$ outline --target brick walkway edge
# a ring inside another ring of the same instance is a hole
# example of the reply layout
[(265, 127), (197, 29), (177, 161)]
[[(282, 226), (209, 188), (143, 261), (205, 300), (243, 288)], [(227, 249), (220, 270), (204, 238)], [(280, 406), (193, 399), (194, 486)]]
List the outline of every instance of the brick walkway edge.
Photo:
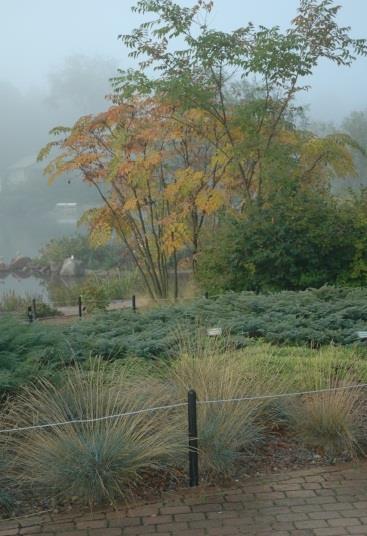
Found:
[(116, 511), (104, 509), (89, 513), (50, 514), (21, 518), (10, 521), (0, 521), (0, 536), (36, 535), (49, 536), (129, 536), (150, 534), (170, 536), (234, 535), (239, 534), (265, 536), (318, 536), (367, 535), (367, 462), (333, 467), (318, 467), (239, 482), (235, 488), (222, 489), (210, 488), (165, 494), (161, 502), (131, 507), (123, 507)]

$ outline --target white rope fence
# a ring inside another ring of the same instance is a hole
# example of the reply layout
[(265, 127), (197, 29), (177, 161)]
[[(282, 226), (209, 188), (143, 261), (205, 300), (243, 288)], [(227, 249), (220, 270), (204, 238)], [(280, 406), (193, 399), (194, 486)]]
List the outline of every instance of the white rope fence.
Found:
[[(4, 429), (0, 430), (0, 434), (28, 431), (38, 429), (52, 428), (66, 425), (91, 423), (109, 420), (146, 413), (177, 408), (187, 406), (188, 402), (179, 402), (170, 405), (160, 406), (133, 411), (109, 415), (107, 416), (85, 419), (75, 419), (53, 423), (42, 424), (16, 428)], [(359, 384), (314, 390), (268, 395), (251, 396), (227, 399), (209, 400), (198, 400), (197, 405), (228, 403), (257, 400), (264, 400), (291, 397), (303, 396), (352, 389), (359, 389), (367, 387), (367, 383)]]
[(104, 421), (113, 419), (145, 413), (152, 412), (180, 407), (187, 406), (187, 402), (182, 402), (169, 405), (143, 409), (129, 412), (114, 414), (106, 416), (93, 418), (77, 419), (73, 419), (68, 421), (64, 421), (31, 426), (0, 430), (0, 433), (7, 433), (25, 431), (37, 429), (50, 428), (72, 424), (81, 424)]
[(323, 389), (298, 392), (289, 393), (285, 393), (270, 395), (263, 395), (248, 397), (233, 398), (229, 399), (209, 400), (197, 401), (197, 404), (210, 404), (232, 402), (236, 402), (256, 400), (282, 398), (296, 396), (312, 395), (313, 394), (323, 393), (349, 389), (362, 388), (367, 387), (367, 383), (363, 384), (356, 384), (347, 386), (343, 386)]

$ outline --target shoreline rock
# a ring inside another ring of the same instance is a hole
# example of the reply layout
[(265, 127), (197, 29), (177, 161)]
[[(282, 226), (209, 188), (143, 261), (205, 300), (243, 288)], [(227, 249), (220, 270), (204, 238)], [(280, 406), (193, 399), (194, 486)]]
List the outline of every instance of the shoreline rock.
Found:
[(32, 260), (30, 257), (22, 256), (17, 256), (11, 260), (8, 267), (9, 271), (17, 273), (17, 272), (21, 272), (30, 269), (32, 265)]

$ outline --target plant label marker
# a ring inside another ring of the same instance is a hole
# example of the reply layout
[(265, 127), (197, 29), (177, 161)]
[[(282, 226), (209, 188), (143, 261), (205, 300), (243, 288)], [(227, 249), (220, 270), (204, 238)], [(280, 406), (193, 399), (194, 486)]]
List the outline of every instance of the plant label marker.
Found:
[(367, 341), (367, 331), (358, 331), (357, 334), (358, 338), (365, 342)]
[(222, 334), (222, 328), (218, 327), (214, 327), (216, 328), (211, 328), (207, 329), (207, 335), (211, 337), (217, 336), (221, 336)]

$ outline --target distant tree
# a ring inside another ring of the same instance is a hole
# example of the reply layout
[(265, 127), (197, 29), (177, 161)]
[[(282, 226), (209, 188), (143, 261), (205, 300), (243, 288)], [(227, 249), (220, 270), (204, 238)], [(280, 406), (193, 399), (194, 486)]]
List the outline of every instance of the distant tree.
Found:
[(367, 189), (365, 188), (361, 191), (355, 193), (351, 201), (349, 201), (349, 210), (353, 220), (353, 236), (350, 236), (354, 246), (354, 252), (353, 261), (349, 269), (344, 275), (344, 279), (345, 283), (357, 286), (365, 286), (367, 283)]
[(355, 139), (364, 150), (364, 154), (360, 151), (355, 151), (356, 164), (359, 176), (362, 180), (364, 186), (367, 186), (367, 114), (367, 110), (363, 111), (355, 111), (345, 118), (342, 125), (343, 129)]
[(49, 127), (45, 117), (45, 113), (43, 109), (42, 94), (36, 91), (25, 92), (6, 82), (0, 80), (0, 137), (1, 141), (0, 146), (0, 177), (4, 178), (8, 172), (8, 168), (16, 163), (23, 158), (36, 154), (38, 147), (45, 141), (45, 132)]
[(107, 109), (105, 97), (110, 91), (109, 79), (113, 76), (117, 68), (116, 64), (112, 59), (75, 54), (66, 58), (63, 63), (49, 73), (48, 78), (48, 93), (46, 101), (49, 107), (63, 112), (64, 116), (64, 121), (74, 120), (81, 115), (91, 113), (95, 113), (103, 109), (104, 103)]
[(59, 238), (54, 238), (50, 240), (40, 248), (39, 255), (40, 261), (48, 264), (52, 262), (61, 264), (66, 258), (73, 256), (82, 262), (86, 268), (93, 269), (107, 269), (120, 266), (123, 256), (123, 252), (120, 243), (110, 243), (96, 248), (91, 246), (88, 236), (81, 234), (76, 234), (69, 236), (63, 236)]
[(54, 68), (48, 76), (48, 86), (44, 89), (37, 88), (30, 90), (18, 88), (11, 84), (0, 80), (0, 176), (4, 176), (8, 167), (16, 163), (22, 158), (36, 155), (39, 147), (47, 141), (47, 132), (53, 124), (74, 122), (80, 115), (99, 111), (109, 105), (105, 100), (105, 95), (111, 91), (109, 80), (116, 71), (116, 65), (112, 60), (79, 55), (74, 55), (65, 59), (64, 63)]

